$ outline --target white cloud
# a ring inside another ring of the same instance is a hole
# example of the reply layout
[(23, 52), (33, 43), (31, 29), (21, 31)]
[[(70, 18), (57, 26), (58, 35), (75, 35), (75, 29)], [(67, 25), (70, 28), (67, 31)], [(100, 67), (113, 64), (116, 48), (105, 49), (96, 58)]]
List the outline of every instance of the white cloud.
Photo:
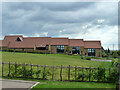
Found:
[(104, 21), (104, 19), (100, 19), (96, 21), (99, 23), (103, 23)]

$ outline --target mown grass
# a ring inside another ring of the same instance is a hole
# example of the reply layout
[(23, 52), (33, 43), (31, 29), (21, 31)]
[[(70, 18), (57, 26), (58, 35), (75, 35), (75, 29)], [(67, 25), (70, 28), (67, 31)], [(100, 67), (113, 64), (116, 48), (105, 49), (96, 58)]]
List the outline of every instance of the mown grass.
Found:
[[(109, 62), (102, 62), (86, 60), (82, 60), (80, 56), (72, 56), (60, 54), (38, 54), (26, 53), (22, 53), (6, 52), (2, 52), (2, 61), (5, 62), (10, 62), (23, 63), (34, 64), (45, 65), (43, 64), (48, 65), (57, 65), (61, 66), (59, 65), (69, 66), (67, 65), (75, 66), (92, 67), (103, 67), (107, 68), (111, 66), (111, 63)], [(58, 81), (54, 81), (38, 80), (34, 80), (40, 82), (40, 84), (39, 84), (33, 88), (33, 90), (37, 88), (115, 88), (115, 84), (107, 83), (102, 83), (86, 82), (72, 82)]]
[(33, 89), (32, 90), (36, 89), (37, 88), (87, 88), (85, 89), (90, 88), (97, 88), (95, 89), (100, 88), (114, 88), (114, 89), (111, 90), (114, 90), (115, 89), (116, 84), (115, 86), (115, 84), (107, 83), (102, 83), (88, 82), (74, 82), (60, 81), (47, 81), (41, 80), (39, 84), (37, 86), (33, 87)]
[(93, 87), (95, 90), (99, 88), (101, 88), (100, 90), (104, 90), (102, 88), (107, 88), (105, 89), (109, 88), (109, 90), (115, 90), (116, 86), (116, 84), (110, 83), (104, 83), (90, 82), (75, 82), (61, 81), (55, 81), (41, 80), (31, 79), (27, 79), (23, 78), (25, 79), (21, 78), (12, 78), (4, 77), (4, 79), (11, 79), (20, 80), (35, 81), (40, 83), (31, 89), (33, 90), (37, 90), (35, 89), (39, 90), (41, 88), (46, 88), (46, 90), (48, 90), (48, 88), (52, 88), (50, 89), (55, 88), (86, 88), (86, 90), (89, 88), (91, 88), (91, 90), (92, 90)]
[(18, 53), (10, 52), (2, 52), (2, 61), (5, 62), (10, 62), (23, 63), (32, 64), (47, 65), (60, 65), (69, 66), (67, 65), (76, 66), (91, 67), (103, 67), (107, 68), (111, 66), (111, 63), (109, 62), (103, 62), (95, 61), (85, 60), (81, 59), (81, 56), (72, 56), (60, 54), (41, 54), (25, 53), (20, 53), (16, 52)]

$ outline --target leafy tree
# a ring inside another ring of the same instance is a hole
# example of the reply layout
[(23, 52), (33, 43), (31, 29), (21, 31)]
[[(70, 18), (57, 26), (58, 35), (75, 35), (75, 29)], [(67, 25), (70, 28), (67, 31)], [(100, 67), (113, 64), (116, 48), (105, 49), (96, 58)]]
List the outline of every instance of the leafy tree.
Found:
[(66, 50), (68, 55), (69, 53), (69, 46), (68, 45)]
[(119, 49), (118, 54), (120, 57), (120, 51)]
[(114, 51), (113, 56), (112, 54), (113, 58), (117, 58), (118, 56), (117, 51)]

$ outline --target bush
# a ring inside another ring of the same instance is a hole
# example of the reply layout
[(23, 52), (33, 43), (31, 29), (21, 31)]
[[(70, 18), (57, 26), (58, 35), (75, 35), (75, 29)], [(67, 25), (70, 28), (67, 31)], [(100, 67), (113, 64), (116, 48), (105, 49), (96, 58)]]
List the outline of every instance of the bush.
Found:
[(91, 60), (91, 57), (85, 57), (86, 60)]
[(96, 72), (95, 78), (99, 81), (105, 81), (104, 78), (104, 68), (99, 68), (97, 74)]
[(118, 69), (114, 68), (110, 74), (107, 78), (108, 82), (115, 83), (119, 82), (118, 81), (119, 76)]
[(85, 59), (85, 56), (81, 56), (81, 59)]
[(113, 58), (117, 58), (118, 56), (117, 51), (114, 51), (113, 56), (112, 54)]

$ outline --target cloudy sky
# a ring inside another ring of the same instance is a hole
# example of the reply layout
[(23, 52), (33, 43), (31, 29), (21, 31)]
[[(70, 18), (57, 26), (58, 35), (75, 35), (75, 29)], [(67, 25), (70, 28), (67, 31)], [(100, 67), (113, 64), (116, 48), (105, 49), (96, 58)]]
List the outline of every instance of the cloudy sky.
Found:
[(101, 40), (102, 44), (102, 45), (105, 49), (109, 48), (113, 49), (113, 43), (114, 45), (114, 49), (117, 49), (118, 39), (118, 3), (116, 2), (110, 2), (112, 3), (105, 2), (99, 3), (101, 2), (55, 2), (57, 3), (51, 2), (4, 2), (2, 5), (2, 38), (6, 35), (12, 35), (21, 34), (26, 37), (29, 36), (33, 36), (37, 37), (42, 36), (48, 37), (46, 36), (57, 37), (61, 37), (78, 38), (82, 38), (88, 40)]

